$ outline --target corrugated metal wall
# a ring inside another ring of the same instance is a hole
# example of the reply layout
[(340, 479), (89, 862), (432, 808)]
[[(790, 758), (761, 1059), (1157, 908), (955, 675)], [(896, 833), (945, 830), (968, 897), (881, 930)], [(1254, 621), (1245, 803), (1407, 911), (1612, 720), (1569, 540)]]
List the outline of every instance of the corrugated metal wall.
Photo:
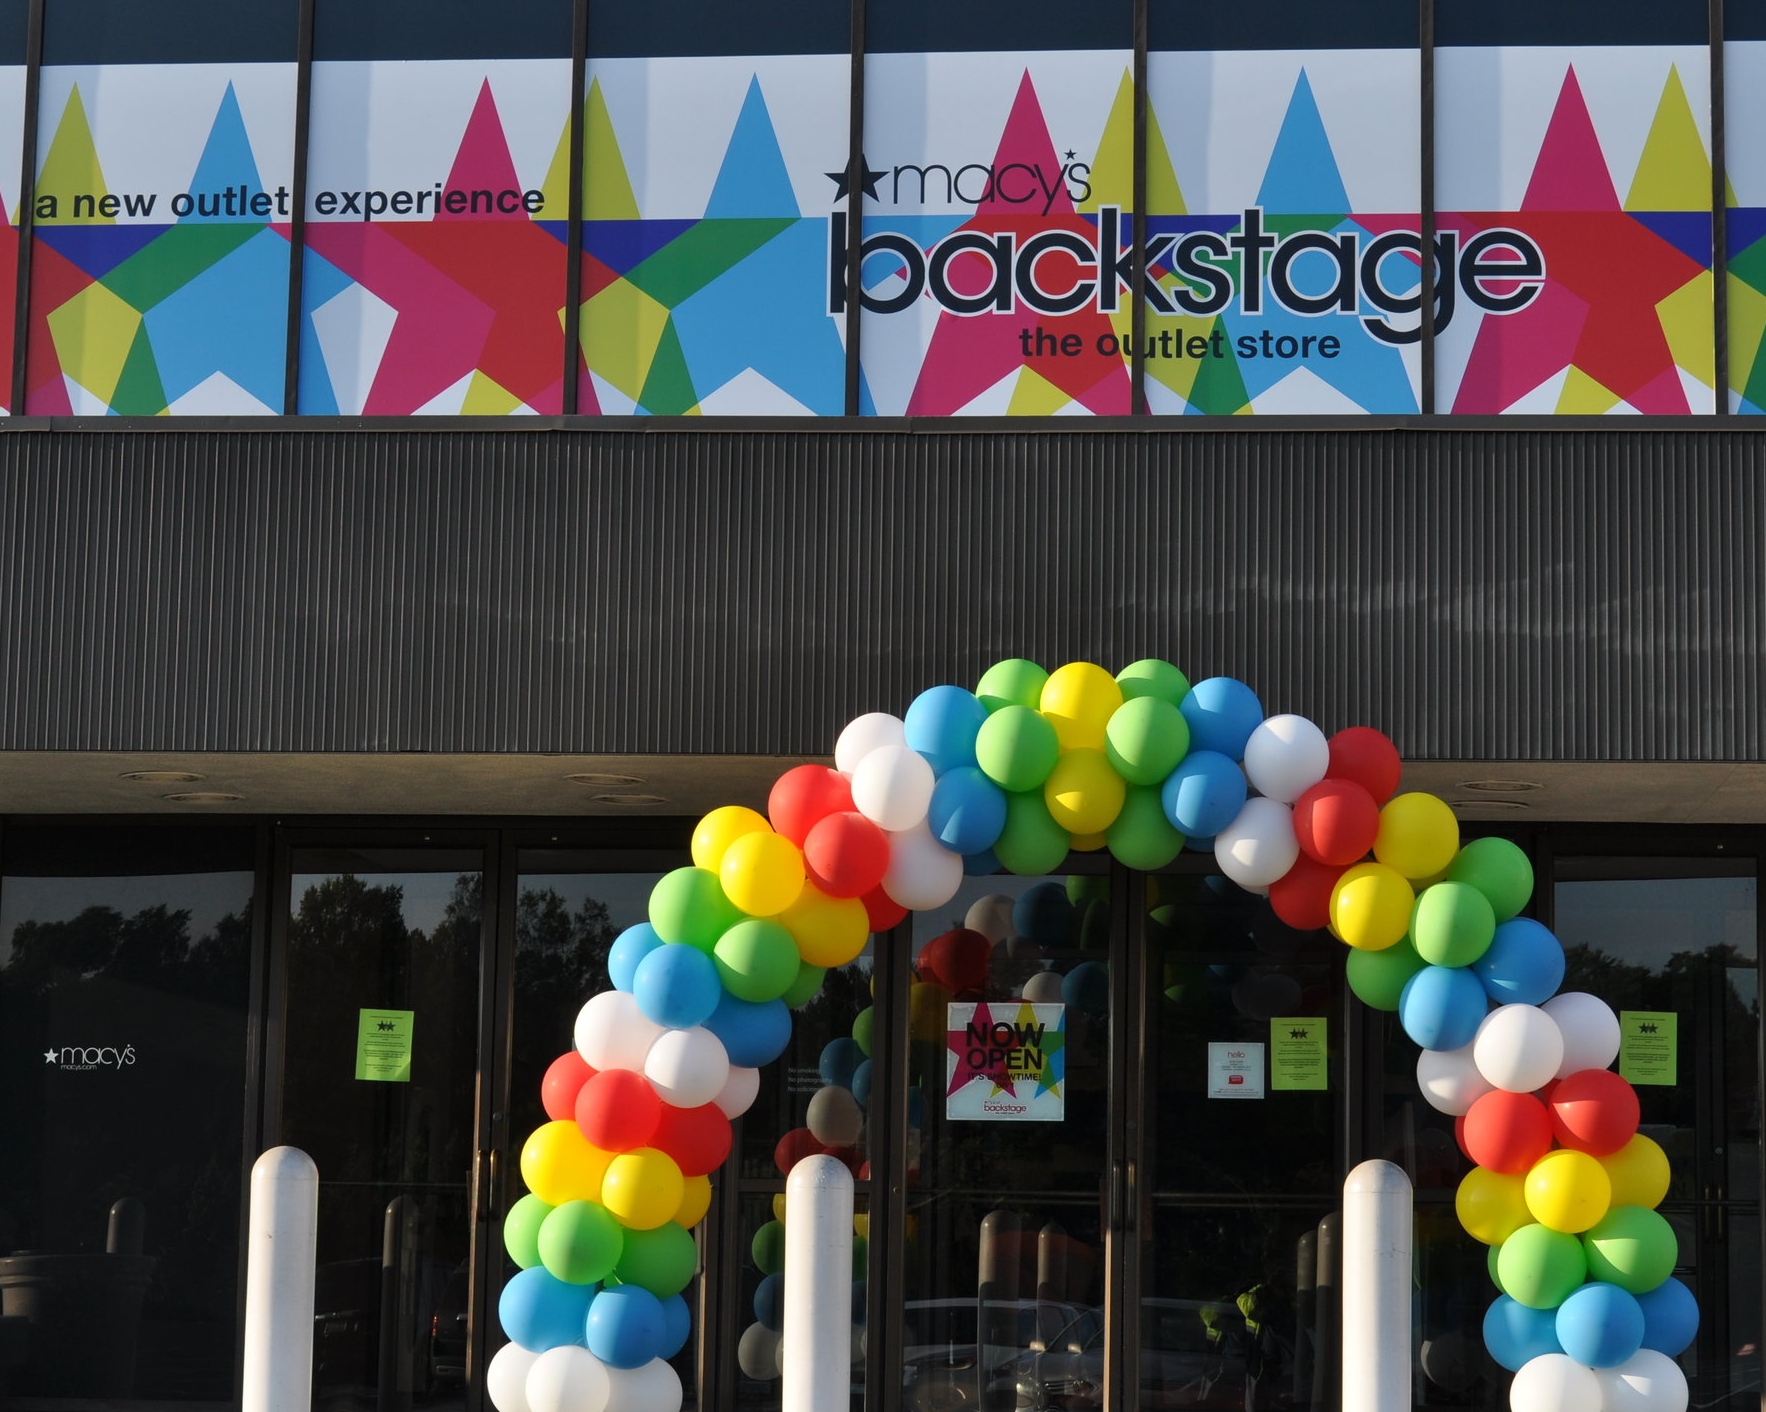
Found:
[(1106, 663), (1163, 654), (1196, 676), (1230, 672), (1254, 684), (1269, 709), (1301, 710), (1327, 726), (1378, 722), (1415, 758), (1728, 760), (1761, 756), (1766, 743), (1762, 658), (1766, 533), (1760, 434), (1731, 430), (922, 431), (900, 428), (738, 432), (550, 430), (11, 431), (0, 439), (0, 748), (819, 753), (857, 712), (901, 708), (925, 685), (972, 679), (1002, 655)]

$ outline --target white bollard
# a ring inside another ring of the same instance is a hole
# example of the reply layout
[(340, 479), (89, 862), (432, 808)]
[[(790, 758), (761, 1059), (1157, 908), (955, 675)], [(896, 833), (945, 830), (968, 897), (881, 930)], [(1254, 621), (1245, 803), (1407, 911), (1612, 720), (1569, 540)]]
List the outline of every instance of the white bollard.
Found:
[(1408, 1412), (1412, 1405), (1412, 1186), (1403, 1170), (1387, 1160), (1360, 1163), (1349, 1175), (1344, 1186), (1342, 1249), (1342, 1412)]
[(252, 1168), (241, 1412), (311, 1412), (318, 1175), (313, 1159), (300, 1149), (284, 1145), (262, 1153)]
[(852, 1274), (854, 1187), (850, 1170), (833, 1156), (817, 1155), (798, 1161), (787, 1180), (782, 1361), (782, 1412), (838, 1412), (850, 1403)]

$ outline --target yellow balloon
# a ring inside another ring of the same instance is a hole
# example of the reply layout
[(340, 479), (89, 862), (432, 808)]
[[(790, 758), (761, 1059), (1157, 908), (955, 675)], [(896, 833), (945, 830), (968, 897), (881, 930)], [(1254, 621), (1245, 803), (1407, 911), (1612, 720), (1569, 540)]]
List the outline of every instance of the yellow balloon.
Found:
[(774, 917), (788, 909), (798, 898), (805, 885), (806, 872), (800, 849), (784, 836), (769, 831), (745, 833), (730, 843), (724, 852), (717, 872), (726, 895), (737, 908), (754, 917)]
[(1571, 1149), (1558, 1149), (1541, 1158), (1524, 1177), (1526, 1205), (1541, 1224), (1561, 1232), (1578, 1234), (1597, 1224), (1606, 1214), (1611, 1203), (1612, 1185), (1605, 1168), (1592, 1155)]
[(685, 1198), (685, 1181), (677, 1164), (666, 1154), (654, 1148), (640, 1148), (613, 1157), (607, 1168), (600, 1195), (602, 1204), (625, 1228), (637, 1230), (656, 1229), (671, 1220)]
[(684, 1228), (691, 1229), (703, 1219), (709, 1208), (712, 1192), (709, 1176), (699, 1175), (684, 1179), (684, 1193), (681, 1202), (672, 1219)]
[(1382, 863), (1362, 863), (1348, 869), (1335, 884), (1329, 901), (1330, 930), (1351, 947), (1369, 951), (1382, 950), (1394, 945), (1408, 933), (1415, 896), (1410, 884), (1401, 873)]
[(1081, 662), (1064, 665), (1050, 675), (1042, 690), (1039, 703), (1041, 711), (1055, 729), (1060, 746), (1064, 751), (1082, 748), (1103, 751), (1109, 718), (1124, 702), (1121, 688), (1112, 675), (1099, 665)]
[(1095, 852), (1107, 846), (1108, 840), (1108, 832), (1102, 832), (1094, 834), (1074, 834), (1070, 840), (1070, 846), (1074, 851), (1083, 852)]
[(869, 917), (862, 900), (830, 898), (809, 882), (804, 882), (798, 898), (776, 918), (795, 938), (801, 959), (811, 965), (826, 968), (836, 968), (848, 964), (862, 952), (869, 935)]
[(770, 824), (763, 815), (747, 807), (730, 805), (714, 809), (700, 820), (692, 836), (691, 855), (695, 866), (717, 873), (727, 848), (739, 838), (752, 833), (772, 832)]
[(1461, 1225), (1473, 1238), (1487, 1245), (1499, 1245), (1520, 1228), (1535, 1223), (1524, 1199), (1524, 1178), (1517, 1175), (1506, 1175), (1481, 1167), (1474, 1167), (1461, 1182), (1456, 1193), (1455, 1208)]
[(1644, 1134), (1636, 1134), (1620, 1151), (1598, 1159), (1611, 1181), (1611, 1206), (1633, 1205), (1655, 1209), (1668, 1193), (1671, 1175), (1669, 1160), (1660, 1145)]
[(573, 1200), (597, 1200), (612, 1154), (590, 1145), (574, 1121), (550, 1121), (534, 1131), (523, 1146), (519, 1164), (523, 1180), (531, 1192), (548, 1205), (557, 1206)]
[(855, 1235), (861, 1238), (868, 1239), (869, 1229), (869, 1223), (868, 1212), (855, 1212), (853, 1219), (853, 1224)]
[(1451, 864), (1459, 848), (1459, 826), (1450, 806), (1435, 796), (1420, 791), (1395, 796), (1380, 811), (1380, 823), (1374, 846), (1375, 859), (1393, 868), (1408, 879), (1421, 880), (1442, 872)]
[(1069, 833), (1083, 836), (1100, 834), (1107, 830), (1121, 812), (1126, 794), (1126, 785), (1101, 749), (1080, 748), (1063, 751), (1044, 785), (1044, 800), (1054, 821)]
[(910, 1033), (912, 1038), (920, 1041), (941, 1043), (948, 1030), (948, 1007), (952, 994), (941, 986), (931, 982), (913, 982), (910, 991)]

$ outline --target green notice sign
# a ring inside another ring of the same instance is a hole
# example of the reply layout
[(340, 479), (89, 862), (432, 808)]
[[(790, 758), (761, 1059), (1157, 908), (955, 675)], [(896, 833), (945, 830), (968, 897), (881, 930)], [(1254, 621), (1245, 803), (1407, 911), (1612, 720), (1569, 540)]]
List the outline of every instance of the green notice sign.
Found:
[(412, 1041), (414, 1012), (405, 1010), (361, 1009), (359, 1013), (355, 1074), (357, 1080), (396, 1082), (409, 1082), (411, 1078)]
[(1672, 1086), (1677, 1084), (1677, 1014), (1673, 1012), (1624, 1011), (1620, 1012), (1621, 1036), (1619, 1071), (1622, 1078), (1634, 1085)]
[(1328, 1088), (1327, 1021), (1326, 1017), (1278, 1017), (1271, 1020), (1270, 1065), (1272, 1091), (1293, 1090), (1324, 1090)]

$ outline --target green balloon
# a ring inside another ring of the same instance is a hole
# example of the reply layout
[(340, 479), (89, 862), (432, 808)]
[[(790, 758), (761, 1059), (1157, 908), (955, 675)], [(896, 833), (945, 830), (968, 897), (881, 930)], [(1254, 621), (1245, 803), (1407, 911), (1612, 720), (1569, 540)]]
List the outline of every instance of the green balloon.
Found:
[(1159, 869), (1177, 857), (1184, 845), (1184, 836), (1172, 827), (1164, 811), (1158, 786), (1130, 785), (1126, 791), (1123, 808), (1106, 833), (1111, 854), (1127, 868), (1146, 871)]
[(525, 1195), (512, 1206), (504, 1219), (503, 1235), (506, 1249), (511, 1259), (523, 1270), (542, 1263), (537, 1242), (541, 1225), (554, 1208), (532, 1193)]
[(1678, 1242), (1671, 1226), (1658, 1212), (1638, 1205), (1616, 1206), (1583, 1235), (1590, 1278), (1615, 1284), (1633, 1294), (1648, 1293), (1668, 1279), (1678, 1261)]
[(772, 1219), (757, 1229), (751, 1243), (751, 1255), (756, 1268), (764, 1275), (779, 1273), (783, 1270), (785, 1245), (785, 1226), (780, 1222)]
[(801, 963), (795, 939), (785, 927), (774, 921), (750, 918), (736, 923), (719, 936), (713, 949), (713, 960), (724, 987), (736, 998), (751, 1002), (764, 1002), (782, 996), (797, 980)]
[(641, 1286), (662, 1300), (679, 1293), (692, 1281), (697, 1268), (698, 1252), (694, 1236), (677, 1223), (670, 1221), (652, 1230), (632, 1230), (625, 1233), (623, 1251), (613, 1271), (620, 1283)]
[(794, 980), (781, 997), (789, 1008), (796, 1009), (806, 1004), (819, 993), (826, 973), (826, 969), (800, 961)]
[(1466, 883), (1445, 880), (1423, 889), (1414, 903), (1409, 934), (1418, 955), (1428, 963), (1448, 967), (1467, 967), (1484, 955), (1494, 938), (1496, 919), (1488, 899), (1479, 889)]
[(1162, 700), (1175, 707), (1179, 706), (1192, 687), (1183, 672), (1164, 660), (1148, 658), (1132, 663), (1117, 674), (1116, 680), (1127, 701), (1150, 697)]
[(1156, 696), (1144, 696), (1127, 701), (1112, 714), (1106, 729), (1105, 752), (1112, 766), (1130, 785), (1159, 786), (1187, 754), (1191, 740), (1187, 722), (1175, 705)]
[(1391, 1012), (1398, 1011), (1400, 995), (1406, 983), (1427, 964), (1406, 936), (1392, 947), (1376, 951), (1350, 948), (1346, 963), (1346, 975), (1351, 992), (1370, 1008)]
[(1582, 1243), (1577, 1237), (1536, 1223), (1521, 1227), (1500, 1244), (1497, 1262), (1497, 1278), (1501, 1290), (1519, 1303), (1535, 1309), (1554, 1309), (1583, 1282), (1590, 1271)]
[(975, 694), (990, 714), (1010, 705), (1020, 705), (1034, 710), (1039, 704), (1042, 690), (1050, 674), (1037, 664), (1025, 659), (1008, 659), (995, 664), (984, 673), (976, 687)]
[(1533, 868), (1524, 851), (1506, 839), (1490, 837), (1476, 840), (1462, 847), (1446, 871), (1446, 880), (1468, 884), (1482, 893), (1490, 903), (1497, 923), (1507, 921), (1520, 914), (1530, 900), (1534, 882)]
[(868, 1275), (868, 1240), (863, 1236), (855, 1234), (853, 1238), (852, 1253), (852, 1277), (855, 1281), (866, 1279)]
[(874, 1008), (868, 1005), (855, 1016), (851, 1030), (852, 1037), (866, 1056), (871, 1057), (874, 1020)]
[(584, 1285), (599, 1282), (612, 1273), (621, 1257), (626, 1233), (617, 1220), (598, 1202), (578, 1200), (564, 1203), (550, 1213), (540, 1227), (537, 1243), (541, 1263), (555, 1278), (571, 1284)]
[(1070, 836), (1052, 818), (1040, 792), (1007, 794), (1007, 821), (993, 851), (1007, 871), (1023, 876), (1037, 876), (1054, 872), (1065, 859), (1070, 847)]
[(1501, 1284), (1498, 1271), (1498, 1265), (1501, 1249), (1501, 1244), (1487, 1247), (1487, 1268), (1491, 1282), (1501, 1289)]
[(1098, 901), (1108, 904), (1109, 899), (1109, 879), (1105, 875), (1073, 873), (1065, 878), (1065, 889), (1069, 900), (1076, 908), (1087, 902)]
[(1006, 791), (1016, 793), (1039, 789), (1054, 768), (1059, 755), (1059, 741), (1053, 725), (1036, 710), (1020, 704), (1007, 704), (998, 710), (981, 726), (976, 743), (977, 762), (985, 775)]
[(651, 926), (663, 941), (685, 943), (710, 954), (722, 933), (744, 916), (727, 897), (716, 874), (696, 867), (686, 867), (672, 871), (659, 880), (650, 895), (648, 911)]

